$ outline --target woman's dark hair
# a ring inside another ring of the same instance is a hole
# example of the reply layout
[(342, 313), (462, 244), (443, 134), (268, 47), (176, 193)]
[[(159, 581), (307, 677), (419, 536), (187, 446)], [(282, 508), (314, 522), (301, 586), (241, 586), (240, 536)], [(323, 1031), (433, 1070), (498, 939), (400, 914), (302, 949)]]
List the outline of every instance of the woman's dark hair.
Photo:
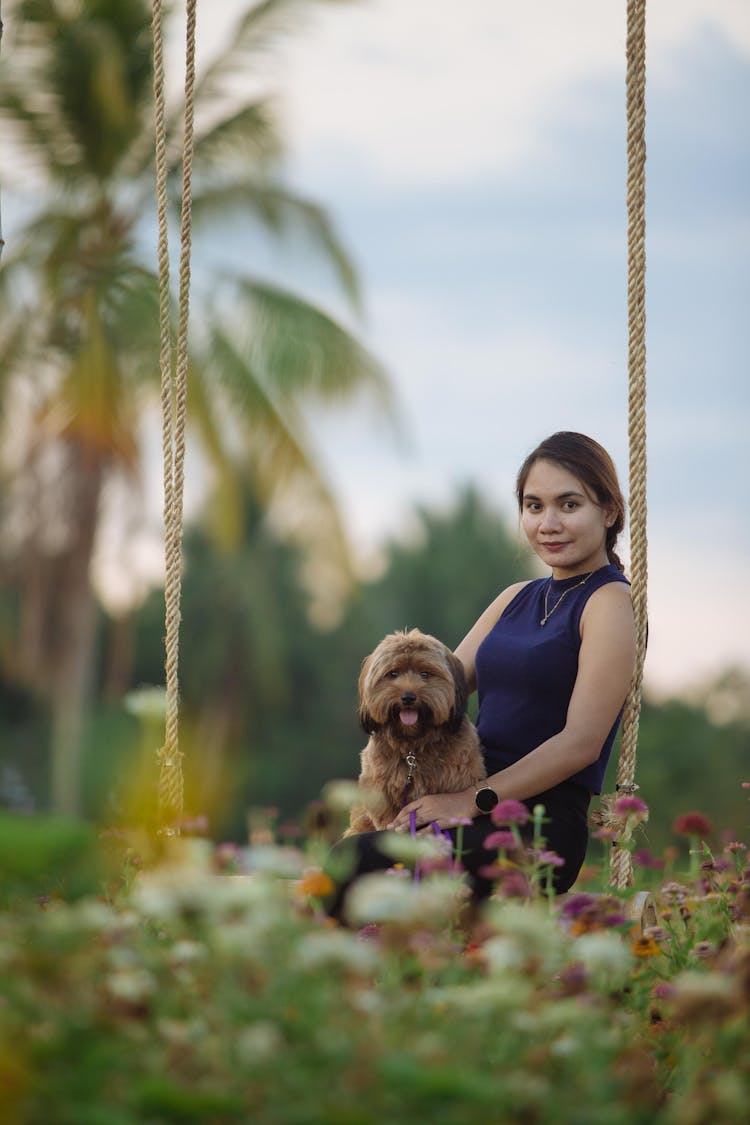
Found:
[(608, 528), (605, 541), (608, 558), (620, 571), (624, 571), (624, 567), (614, 548), (625, 521), (626, 504), (620, 487), (615, 466), (609, 454), (599, 443), (583, 434), (561, 430), (540, 443), (525, 459), (518, 473), (516, 483), (516, 496), (520, 511), (523, 506), (523, 496), (527, 478), (534, 464), (539, 460), (549, 461), (570, 472), (582, 482), (600, 505), (611, 509), (615, 516), (613, 524)]

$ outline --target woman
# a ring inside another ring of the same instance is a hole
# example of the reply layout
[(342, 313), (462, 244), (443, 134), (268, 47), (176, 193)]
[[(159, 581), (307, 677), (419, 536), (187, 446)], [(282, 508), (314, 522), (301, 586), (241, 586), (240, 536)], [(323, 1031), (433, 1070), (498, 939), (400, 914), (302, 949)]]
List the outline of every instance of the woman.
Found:
[[(599, 793), (633, 671), (635, 654), (635, 634), (630, 588), (614, 546), (624, 525), (625, 505), (611, 458), (596, 441), (575, 432), (559, 432), (546, 439), (526, 458), (517, 476), (516, 491), (522, 526), (531, 548), (552, 571), (548, 577), (511, 585), (490, 604), (455, 651), (465, 667), (470, 690), (478, 689), (479, 707), (477, 726), (487, 768), (487, 780), (459, 793), (426, 795), (404, 806), (389, 828), (407, 832), (412, 811), (418, 828), (435, 823), (448, 829), (457, 820), (472, 819), (463, 829), (463, 863), (471, 875), (476, 897), (484, 897), (492, 888), (477, 870), (492, 860), (482, 842), (495, 827), (489, 815), (499, 800), (516, 799), (530, 808), (542, 803), (547, 811), (544, 832), (548, 846), (565, 862), (555, 872), (555, 889), (562, 893), (574, 883), (586, 854), (588, 809), (592, 793)], [(388, 865), (378, 856), (376, 839), (361, 837), (356, 874)]]

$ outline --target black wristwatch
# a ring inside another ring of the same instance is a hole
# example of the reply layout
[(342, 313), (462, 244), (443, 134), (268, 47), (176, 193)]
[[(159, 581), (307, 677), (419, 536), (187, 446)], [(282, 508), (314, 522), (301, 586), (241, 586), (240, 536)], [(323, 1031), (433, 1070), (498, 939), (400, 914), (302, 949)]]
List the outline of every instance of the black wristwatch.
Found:
[(477, 789), (475, 796), (475, 804), (480, 812), (486, 814), (490, 813), (497, 805), (500, 799), (496, 791), (488, 786)]

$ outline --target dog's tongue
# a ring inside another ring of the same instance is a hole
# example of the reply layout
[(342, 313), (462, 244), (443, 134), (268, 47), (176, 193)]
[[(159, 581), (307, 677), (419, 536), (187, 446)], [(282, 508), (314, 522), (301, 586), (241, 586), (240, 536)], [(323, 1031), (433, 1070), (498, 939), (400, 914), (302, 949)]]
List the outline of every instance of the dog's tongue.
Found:
[(402, 709), (400, 712), (400, 720), (403, 725), (411, 726), (417, 723), (419, 715), (417, 710), (409, 709)]

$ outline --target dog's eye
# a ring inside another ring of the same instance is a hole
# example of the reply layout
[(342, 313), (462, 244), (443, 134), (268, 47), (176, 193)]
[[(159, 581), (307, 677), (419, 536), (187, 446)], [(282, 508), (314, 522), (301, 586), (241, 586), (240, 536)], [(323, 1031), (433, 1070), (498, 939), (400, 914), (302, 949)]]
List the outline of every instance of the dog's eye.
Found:
[(420, 673), (420, 677), (424, 680), (428, 680), (430, 677), (430, 673), (426, 671), (421, 671)]
[(390, 678), (393, 679), (397, 678), (398, 674), (398, 670), (391, 670), (386, 674), (386, 678)]

